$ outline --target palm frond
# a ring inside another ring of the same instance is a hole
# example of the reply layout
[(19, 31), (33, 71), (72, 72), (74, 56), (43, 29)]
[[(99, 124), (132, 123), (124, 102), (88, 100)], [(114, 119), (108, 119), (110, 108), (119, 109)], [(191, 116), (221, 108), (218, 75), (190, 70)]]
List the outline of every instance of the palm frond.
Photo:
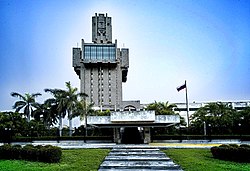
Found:
[(26, 98), (22, 95), (16, 92), (12, 92), (11, 95), (11, 96), (16, 97), (21, 99), (25, 99)]
[(16, 109), (15, 112), (19, 112), (24, 106), (19, 106), (14, 109)]
[(84, 98), (89, 96), (87, 95), (89, 94), (84, 93), (78, 93), (79, 96)]
[(22, 101), (16, 101), (13, 106), (13, 109), (17, 109), (18, 107), (22, 107), (21, 108), (25, 106), (26, 104), (26, 102)]
[(48, 98), (50, 99), (46, 99), (44, 102), (44, 104), (49, 105), (53, 105), (51, 104), (56, 103), (56, 99), (54, 98)]
[(41, 93), (34, 93), (30, 95), (32, 96), (30, 97), (35, 98), (42, 95)]

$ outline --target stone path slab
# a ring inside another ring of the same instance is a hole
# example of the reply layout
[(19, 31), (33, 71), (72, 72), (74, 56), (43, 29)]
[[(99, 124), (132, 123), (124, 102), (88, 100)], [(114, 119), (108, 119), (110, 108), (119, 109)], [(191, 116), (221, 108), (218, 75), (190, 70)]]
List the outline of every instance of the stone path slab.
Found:
[(168, 157), (167, 157), (165, 153), (156, 148), (151, 147), (147, 146), (120, 146), (122, 147), (117, 146), (112, 149), (110, 153), (106, 157), (103, 162), (100, 166), (98, 171), (118, 171), (116, 170), (123, 171), (146, 171), (150, 170), (165, 171), (183, 171), (180, 166), (176, 164)]

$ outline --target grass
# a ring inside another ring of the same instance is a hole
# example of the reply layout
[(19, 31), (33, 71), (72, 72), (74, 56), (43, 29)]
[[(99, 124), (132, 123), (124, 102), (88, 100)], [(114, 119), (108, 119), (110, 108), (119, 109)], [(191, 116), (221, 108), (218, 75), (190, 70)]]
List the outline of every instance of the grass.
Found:
[(220, 159), (214, 159), (210, 151), (210, 149), (170, 149), (166, 150), (162, 150), (167, 154), (167, 156), (174, 160), (177, 164), (181, 165), (182, 169), (186, 171), (199, 171), (203, 170), (210, 171), (249, 171), (250, 169), (250, 163), (240, 163), (228, 161), (218, 160)]
[(103, 160), (110, 150), (106, 149), (77, 149), (73, 150), (63, 150), (61, 162), (59, 163), (55, 163), (51, 164), (39, 162), (34, 162), (18, 160), (0, 160), (0, 170), (7, 171), (81, 171), (96, 171), (99, 167)]
[[(0, 170), (7, 171), (81, 171), (96, 171), (103, 160), (110, 150), (106, 149), (78, 149), (74, 150), (63, 150), (62, 159), (60, 163), (49, 164), (40, 162), (36, 162), (13, 160), (0, 160)], [(241, 163), (226, 161), (219, 160), (213, 158), (211, 153), (209, 149), (169, 149), (167, 150), (163, 150), (166, 154), (182, 167), (186, 171), (199, 171), (203, 170), (210, 171), (250, 171), (250, 163)]]

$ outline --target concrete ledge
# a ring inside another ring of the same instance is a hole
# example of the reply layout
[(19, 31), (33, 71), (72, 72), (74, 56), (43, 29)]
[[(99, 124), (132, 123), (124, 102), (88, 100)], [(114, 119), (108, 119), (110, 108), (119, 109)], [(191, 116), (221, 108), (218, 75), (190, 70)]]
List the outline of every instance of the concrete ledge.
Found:
[(182, 140), (182, 143), (186, 143), (199, 144), (209, 143), (209, 140)]
[(180, 116), (178, 115), (156, 115), (156, 117), (155, 122), (158, 123), (180, 123)]
[(122, 111), (120, 112), (112, 112), (110, 117), (111, 122), (154, 122), (155, 120), (155, 111)]
[(238, 139), (230, 139), (226, 140), (220, 139), (215, 139), (210, 141), (212, 142), (210, 143), (221, 143), (226, 144), (237, 143), (238, 144), (242, 142)]
[[(231, 139), (227, 140), (221, 139), (217, 139), (215, 140), (181, 140), (183, 141), (177, 140), (153, 140), (153, 143), (180, 143), (195, 144), (237, 144), (244, 143), (242, 142), (238, 139)], [(250, 143), (246, 141), (245, 141), (245, 143)]]
[(153, 143), (180, 143), (180, 140), (153, 140), (152, 144)]

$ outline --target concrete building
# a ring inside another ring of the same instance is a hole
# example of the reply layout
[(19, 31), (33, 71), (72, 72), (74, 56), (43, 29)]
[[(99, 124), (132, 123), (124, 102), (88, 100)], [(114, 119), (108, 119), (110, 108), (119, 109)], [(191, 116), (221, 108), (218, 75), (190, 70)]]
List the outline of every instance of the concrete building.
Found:
[(129, 65), (129, 50), (124, 48), (117, 48), (117, 40), (112, 44), (112, 28), (111, 17), (103, 14), (96, 15), (92, 17), (92, 43), (85, 43), (83, 39), (82, 40), (81, 48), (73, 48), (73, 66), (76, 73), (79, 77), (81, 86), (80, 90), (88, 95), (87, 101), (94, 104), (95, 107), (99, 107), (100, 110), (104, 110), (108, 109), (112, 111), (110, 116), (87, 116), (87, 126), (90, 126), (102, 128), (113, 128), (114, 132), (114, 142), (121, 143), (148, 143), (151, 141), (150, 130), (151, 127), (164, 127), (180, 123), (180, 117), (177, 115), (162, 116), (160, 115), (156, 116), (154, 111), (143, 111), (139, 100), (137, 101), (122, 101), (122, 83), (127, 82), (127, 77)]
[(88, 94), (87, 100), (91, 103), (93, 103), (101, 109), (104, 110), (108, 109), (112, 110), (116, 110), (122, 108), (122, 83), (126, 83), (129, 64), (129, 49), (122, 48), (122, 49), (117, 48), (117, 40), (112, 44), (112, 27), (111, 18), (106, 15), (102, 14), (96, 15), (92, 17), (92, 43), (85, 43), (83, 38), (81, 48), (73, 48), (73, 66), (75, 71), (79, 77), (81, 81), (81, 92)]
[[(248, 100), (240, 100), (238, 101), (219, 101), (201, 102), (193, 102), (188, 104), (189, 108), (189, 117), (191, 117), (200, 107), (204, 107), (206, 105), (210, 103), (213, 103), (220, 102), (228, 106), (229, 106), (238, 111), (241, 110), (245, 109), (245, 108), (250, 106), (250, 101)], [(187, 110), (186, 103), (174, 103), (172, 104), (176, 104), (177, 108), (176, 106), (175, 111), (179, 113), (181, 117), (183, 117), (187, 123)]]

